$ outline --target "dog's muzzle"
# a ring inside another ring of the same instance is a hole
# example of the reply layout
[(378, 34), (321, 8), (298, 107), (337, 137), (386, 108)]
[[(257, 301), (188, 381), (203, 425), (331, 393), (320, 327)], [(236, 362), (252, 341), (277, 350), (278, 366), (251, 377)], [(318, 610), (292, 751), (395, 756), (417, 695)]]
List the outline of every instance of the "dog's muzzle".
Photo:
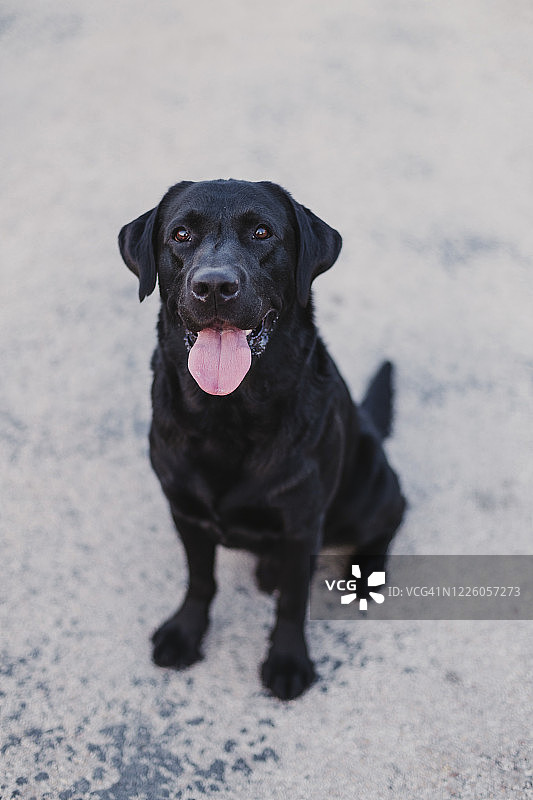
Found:
[(214, 395), (227, 395), (234, 391), (242, 382), (251, 367), (252, 356), (258, 357), (264, 352), (271, 332), (277, 319), (277, 314), (272, 308), (262, 319), (260, 324), (255, 329), (245, 330), (225, 324), (201, 329), (196, 333), (186, 329), (185, 344), (189, 351), (188, 366), (190, 373), (204, 392)]

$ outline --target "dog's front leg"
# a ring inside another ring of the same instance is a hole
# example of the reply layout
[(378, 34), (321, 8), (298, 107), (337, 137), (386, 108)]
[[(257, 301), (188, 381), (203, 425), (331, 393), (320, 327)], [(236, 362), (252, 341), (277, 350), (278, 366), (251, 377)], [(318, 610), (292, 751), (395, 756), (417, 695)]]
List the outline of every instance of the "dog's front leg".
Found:
[(200, 644), (208, 626), (210, 605), (216, 591), (216, 584), (214, 576), (215, 554), (216, 545), (202, 529), (178, 519), (176, 515), (173, 515), (186, 551), (189, 570), (189, 583), (185, 598), (180, 608), (152, 635), (153, 649), (153, 659), (156, 664), (163, 667), (184, 668), (201, 659)]
[(279, 593), (276, 624), (271, 634), (271, 646), (267, 657), (261, 668), (261, 675), (264, 686), (281, 699), (288, 700), (296, 697), (305, 691), (316, 677), (313, 664), (308, 655), (304, 630), (312, 568), (312, 548), (308, 540), (283, 542), (280, 554)]

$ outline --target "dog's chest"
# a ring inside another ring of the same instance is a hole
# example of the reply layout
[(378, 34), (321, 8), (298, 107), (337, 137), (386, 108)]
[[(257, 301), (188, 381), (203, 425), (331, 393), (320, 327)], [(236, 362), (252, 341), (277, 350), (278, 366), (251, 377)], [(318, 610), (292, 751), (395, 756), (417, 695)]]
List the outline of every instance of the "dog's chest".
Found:
[(213, 533), (219, 543), (229, 548), (248, 549), (246, 550), (261, 552), (280, 539), (282, 535), (282, 520), (277, 510), (260, 505), (254, 506), (243, 506), (235, 505), (227, 508), (223, 506), (219, 512), (215, 511)]
[(280, 511), (269, 499), (269, 488), (279, 480), (279, 465), (273, 469), (273, 461), (264, 451), (265, 444), (258, 448), (257, 443), (249, 437), (231, 435), (229, 428), (199, 435), (178, 436), (164, 441), (159, 437), (155, 425), (151, 439), (151, 451), (152, 463), (179, 523), (193, 524), (204, 531), (208, 536), (226, 547), (260, 551), (283, 535), (283, 521)]
[(179, 491), (174, 491), (172, 501), (177, 518), (182, 516), (202, 529), (213, 539), (226, 547), (247, 549), (253, 551), (261, 551), (283, 536), (283, 519), (279, 509), (269, 504), (266, 497), (262, 496), (260, 484), (251, 486), (245, 481), (239, 481), (230, 486), (224, 485), (222, 492), (219, 482), (215, 487), (210, 483), (209, 478), (197, 472), (187, 486), (182, 483)]
[(214, 461), (208, 459), (196, 463), (193, 482), (203, 500), (205, 520), (210, 527), (212, 535), (224, 546), (254, 550), (260, 550), (273, 541), (279, 539), (283, 532), (283, 521), (279, 509), (269, 502), (267, 488), (271, 477), (261, 473), (252, 459), (247, 457), (244, 449), (235, 457), (230, 457), (221, 463), (218, 458)]

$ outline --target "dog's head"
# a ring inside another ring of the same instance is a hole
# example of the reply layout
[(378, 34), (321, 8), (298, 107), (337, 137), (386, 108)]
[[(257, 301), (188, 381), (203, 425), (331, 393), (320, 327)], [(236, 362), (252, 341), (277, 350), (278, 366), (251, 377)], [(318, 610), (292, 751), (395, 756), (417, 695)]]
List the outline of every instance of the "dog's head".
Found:
[(279, 318), (298, 303), (305, 307), (309, 303), (311, 284), (315, 277), (330, 268), (338, 257), (342, 243), (340, 235), (276, 184), (221, 180), (197, 183), (183, 182), (171, 187), (158, 206), (123, 227), (119, 235), (120, 252), (127, 266), (139, 277), (139, 300), (152, 293), (158, 279), (162, 300), (175, 324), (183, 326), (189, 353), (189, 370), (202, 389), (211, 394), (228, 394), (237, 388), (249, 370), (252, 360), (263, 352)]

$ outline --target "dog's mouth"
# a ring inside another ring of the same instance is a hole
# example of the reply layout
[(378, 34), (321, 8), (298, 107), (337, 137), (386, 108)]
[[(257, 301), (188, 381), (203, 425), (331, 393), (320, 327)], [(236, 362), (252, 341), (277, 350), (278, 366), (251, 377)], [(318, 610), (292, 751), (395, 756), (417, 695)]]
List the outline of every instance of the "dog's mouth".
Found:
[(263, 318), (257, 328), (245, 330), (223, 323), (204, 328), (196, 332), (186, 329), (185, 336), (185, 344), (189, 351), (188, 366), (190, 373), (204, 392), (214, 395), (226, 395), (238, 388), (251, 366), (253, 356), (258, 357), (265, 351), (269, 338), (277, 319), (277, 314), (272, 308)]

